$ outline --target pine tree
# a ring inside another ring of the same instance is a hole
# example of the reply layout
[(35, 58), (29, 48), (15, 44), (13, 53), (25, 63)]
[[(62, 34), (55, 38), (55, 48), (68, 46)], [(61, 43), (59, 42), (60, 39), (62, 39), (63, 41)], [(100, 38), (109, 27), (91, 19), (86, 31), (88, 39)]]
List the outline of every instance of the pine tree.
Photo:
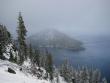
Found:
[(9, 53), (10, 53), (10, 56), (9, 61), (14, 62), (14, 59), (11, 49)]
[(97, 69), (93, 71), (92, 79), (92, 83), (100, 83), (101, 75), (100, 73)]
[(37, 50), (35, 50), (34, 62), (39, 66), (40, 66), (40, 52), (37, 48)]
[(57, 68), (54, 68), (54, 75), (56, 78), (56, 83), (60, 83), (59, 74), (59, 72)]
[(11, 35), (9, 31), (7, 30), (6, 26), (2, 25), (0, 25), (0, 57), (1, 59), (5, 59), (5, 57), (3, 55), (4, 51), (5, 53), (5, 48), (8, 43), (10, 43), (11, 39)]
[(47, 66), (47, 57), (46, 56), (42, 54), (41, 56), (40, 54), (39, 61), (39, 65), (40, 67), (44, 67), (46, 70)]
[(107, 83), (107, 82), (106, 78), (103, 78), (102, 81), (102, 83)]
[[(0, 36), (0, 57), (2, 57), (3, 54), (3, 52), (2, 52), (2, 47), (4, 47), (2, 46), (2, 41)], [(1, 33), (1, 32), (0, 32)], [(1, 35), (1, 34), (0, 35)]]
[(29, 44), (29, 55), (28, 55), (30, 60), (31, 60), (32, 63), (33, 55), (33, 51), (32, 46), (33, 45)]
[(14, 61), (16, 64), (17, 62), (17, 56), (15, 56)]
[(46, 70), (49, 74), (51, 82), (53, 79), (53, 64), (52, 55), (51, 54), (47, 52), (47, 58), (46, 63), (47, 67), (46, 65)]
[(4, 30), (3, 34), (4, 32), (4, 41), (6, 45), (11, 41), (11, 35), (9, 31), (7, 29), (5, 25), (3, 28)]
[(67, 57), (63, 62), (63, 64), (61, 66), (60, 73), (63, 78), (64, 76), (65, 81), (70, 82), (72, 78), (71, 73), (72, 73), (70, 67), (69, 63), (67, 59)]
[(27, 60), (27, 51), (26, 40), (25, 42), (26, 38), (26, 35), (27, 31), (25, 27), (23, 19), (21, 15), (21, 13), (19, 13), (18, 22), (18, 31), (17, 29), (18, 37), (18, 52), (19, 50), (18, 54), (20, 58), (19, 62), (21, 66), (22, 64), (23, 63), (26, 58)]
[(29, 44), (28, 55), (28, 56), (31, 61), (31, 63), (33, 66), (38, 65), (39, 65), (39, 54), (38, 50), (33, 49), (31, 44)]
[(82, 70), (81, 68), (79, 75), (80, 73), (80, 82), (82, 83), (86, 83), (88, 80), (88, 72), (87, 67), (82, 67)]

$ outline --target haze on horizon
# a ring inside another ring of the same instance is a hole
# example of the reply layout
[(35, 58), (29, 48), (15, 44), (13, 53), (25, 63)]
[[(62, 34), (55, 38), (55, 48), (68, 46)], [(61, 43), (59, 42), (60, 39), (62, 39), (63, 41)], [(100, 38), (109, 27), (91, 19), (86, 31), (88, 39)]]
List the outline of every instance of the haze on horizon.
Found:
[(31, 35), (42, 29), (51, 28), (57, 29), (70, 35), (102, 35), (110, 35), (110, 0), (0, 0), (0, 23), (1, 23), (7, 26), (7, 28), (13, 33), (11, 34), (15, 34), (17, 23), (18, 12), (22, 12), (22, 16), (23, 16), (26, 27), (29, 32), (30, 36)]

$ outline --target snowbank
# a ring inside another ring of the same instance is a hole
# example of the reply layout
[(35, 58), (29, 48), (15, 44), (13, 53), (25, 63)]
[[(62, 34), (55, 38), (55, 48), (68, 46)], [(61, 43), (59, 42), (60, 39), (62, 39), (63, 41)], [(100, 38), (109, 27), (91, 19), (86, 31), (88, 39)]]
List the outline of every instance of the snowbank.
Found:
[[(17, 65), (9, 62), (7, 61), (0, 60), (0, 83), (51, 83), (49, 81), (37, 79), (37, 78), (28, 74), (29, 75), (24, 74), (23, 72), (19, 71), (20, 66)], [(8, 66), (9, 67), (16, 71), (16, 74), (9, 73), (7, 70), (8, 70)]]
[[(0, 60), (0, 83), (51, 83), (50, 80), (39, 79), (36, 77), (31, 75), (31, 74), (21, 71), (20, 70), (21, 66), (19, 66), (16, 64), (12, 63), (8, 61)], [(13, 69), (16, 73), (17, 74), (13, 74), (8, 72), (8, 68), (9, 68)], [(59, 82), (61, 83), (65, 83), (62, 77), (59, 76)], [(55, 80), (54, 78), (54, 83), (56, 83)]]

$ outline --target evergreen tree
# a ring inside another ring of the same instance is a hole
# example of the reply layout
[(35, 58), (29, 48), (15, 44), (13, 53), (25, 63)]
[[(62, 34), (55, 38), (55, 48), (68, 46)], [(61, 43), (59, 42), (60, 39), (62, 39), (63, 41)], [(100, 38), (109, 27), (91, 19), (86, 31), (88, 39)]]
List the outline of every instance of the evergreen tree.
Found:
[(10, 43), (11, 39), (11, 34), (10, 33), (4, 25), (0, 25), (0, 57), (1, 59), (5, 59), (5, 57), (3, 55), (4, 51), (5, 53), (5, 48), (8, 43)]
[(40, 66), (40, 52), (37, 48), (37, 50), (35, 50), (34, 62), (39, 66)]
[(46, 63), (47, 67), (46, 65), (46, 70), (49, 74), (51, 82), (53, 79), (53, 64), (52, 55), (51, 54), (47, 52), (47, 58)]
[(39, 65), (39, 54), (38, 50), (33, 49), (31, 44), (29, 44), (28, 54), (29, 58), (31, 60), (31, 64), (34, 65), (32, 66)]
[(10, 50), (10, 56), (9, 61), (12, 61), (13, 63), (14, 59), (12, 52)]
[(39, 65), (40, 67), (44, 67), (46, 70), (47, 66), (47, 57), (46, 56), (42, 54), (41, 56), (40, 54), (39, 61)]
[(86, 83), (88, 80), (88, 71), (86, 67), (82, 67), (82, 68), (79, 73), (80, 75), (80, 82), (82, 83)]
[(16, 64), (17, 62), (17, 56), (15, 56), (14, 61)]
[(72, 77), (71, 73), (72, 75), (72, 70), (67, 59), (66, 58), (63, 62), (62, 66), (61, 64), (60, 73), (63, 78), (64, 76), (65, 81), (70, 82), (72, 78)]
[(21, 13), (19, 13), (18, 22), (18, 31), (17, 29), (18, 36), (18, 52), (19, 50), (18, 54), (20, 59), (19, 62), (21, 66), (22, 64), (23, 63), (26, 58), (27, 60), (27, 51), (26, 40), (25, 42), (26, 38), (26, 35), (27, 31), (25, 27), (23, 19), (21, 15)]
[(29, 55), (28, 53), (29, 58), (31, 61), (32, 63), (33, 55), (33, 51), (32, 46), (33, 45), (29, 44)]
[(56, 83), (60, 83), (59, 74), (59, 72), (57, 68), (54, 68), (54, 75), (52, 76), (56, 77)]
[(4, 41), (6, 45), (11, 42), (11, 35), (9, 31), (7, 29), (5, 25), (3, 28), (4, 40)]
[(102, 81), (102, 83), (107, 83), (107, 82), (106, 78), (103, 78)]
[(92, 83), (100, 83), (101, 75), (101, 73), (96, 69), (97, 70), (93, 71), (92, 79)]

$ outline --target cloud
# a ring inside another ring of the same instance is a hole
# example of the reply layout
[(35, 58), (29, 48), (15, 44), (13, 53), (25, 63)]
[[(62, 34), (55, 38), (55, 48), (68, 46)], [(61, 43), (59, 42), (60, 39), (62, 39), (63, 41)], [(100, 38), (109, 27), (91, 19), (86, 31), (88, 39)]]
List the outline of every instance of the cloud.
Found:
[(1, 10), (0, 17), (0, 22), (6, 25), (12, 32), (13, 33), (15, 32), (17, 25), (17, 20), (18, 12), (21, 11), (25, 22), (25, 24), (29, 32), (35, 33), (35, 32), (45, 28), (55, 28), (63, 31), (67, 33), (71, 33), (82, 34), (98, 33), (102, 34), (108, 32), (109, 29), (110, 31), (110, 5), (109, 7), (110, 0), (27, 0), (29, 1), (25, 0), (1, 0), (0, 7), (0, 12)]

